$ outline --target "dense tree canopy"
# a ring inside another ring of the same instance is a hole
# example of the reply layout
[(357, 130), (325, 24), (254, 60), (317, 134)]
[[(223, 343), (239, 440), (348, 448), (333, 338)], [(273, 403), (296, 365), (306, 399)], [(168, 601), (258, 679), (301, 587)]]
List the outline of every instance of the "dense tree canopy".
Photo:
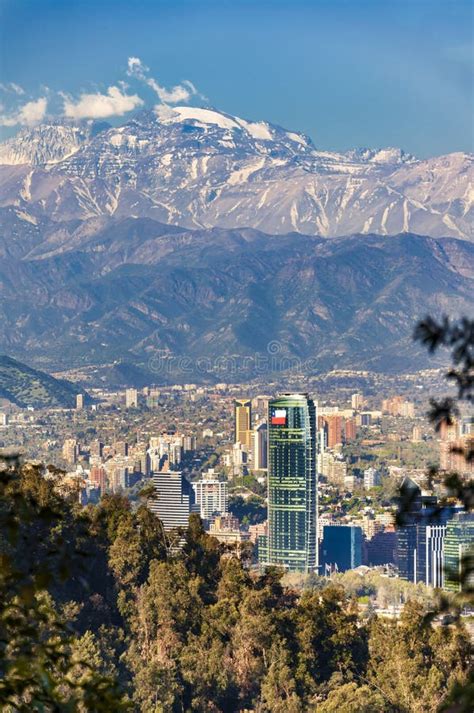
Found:
[(135, 711), (144, 713), (202, 711), (213, 713), (252, 710), (258, 713), (300, 713), (307, 711), (430, 713), (443, 709), (458, 689), (465, 697), (469, 663), (469, 639), (461, 624), (442, 626), (428, 622), (421, 604), (407, 604), (400, 623), (372, 616), (360, 618), (356, 600), (338, 583), (298, 591), (282, 586), (282, 573), (274, 568), (258, 574), (204, 532), (200, 519), (193, 515), (188, 529), (170, 542), (159, 521), (141, 504), (134, 511), (121, 496), (105, 497), (98, 506), (79, 507), (76, 493), (65, 490), (61, 474), (43, 467), (7, 462), (0, 474), (0, 709), (7, 711)]

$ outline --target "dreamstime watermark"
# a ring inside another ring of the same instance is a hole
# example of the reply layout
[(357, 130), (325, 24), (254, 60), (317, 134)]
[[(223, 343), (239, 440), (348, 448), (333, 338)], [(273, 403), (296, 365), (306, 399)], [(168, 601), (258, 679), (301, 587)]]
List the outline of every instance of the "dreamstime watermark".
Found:
[(258, 352), (248, 355), (233, 355), (214, 357), (203, 356), (195, 358), (188, 355), (174, 355), (164, 350), (156, 350), (148, 361), (148, 368), (152, 373), (163, 376), (190, 375), (206, 376), (206, 375), (234, 377), (238, 375), (267, 375), (273, 373), (284, 373), (290, 375), (306, 375), (314, 373), (317, 369), (317, 360), (313, 358), (303, 359), (289, 354), (282, 343), (276, 340), (267, 343), (265, 352)]

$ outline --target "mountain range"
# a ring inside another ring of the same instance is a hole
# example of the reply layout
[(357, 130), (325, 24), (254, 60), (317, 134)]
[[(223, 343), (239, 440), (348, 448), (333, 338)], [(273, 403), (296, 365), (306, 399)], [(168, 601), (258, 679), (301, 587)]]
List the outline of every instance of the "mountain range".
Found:
[(23, 132), (0, 145), (0, 350), (53, 371), (88, 365), (109, 364), (139, 383), (167, 380), (242, 380), (293, 365), (309, 371), (343, 368), (401, 371), (425, 367), (426, 355), (411, 343), (415, 321), (427, 313), (470, 314), (474, 289), (474, 244), (472, 232), (472, 156), (459, 153), (421, 161), (397, 149), (357, 150), (339, 154), (318, 151), (307, 136), (262, 122), (251, 122), (210, 109), (183, 107), (156, 113), (144, 111), (119, 128), (104, 124), (52, 122)]
[(119, 128), (102, 123), (67, 124), (58, 122), (30, 129), (0, 145), (0, 165), (1, 207), (13, 206), (28, 220), (74, 221), (102, 217), (148, 217), (160, 222), (191, 228), (255, 228), (271, 234), (286, 234), (293, 231), (326, 237), (374, 233), (389, 235), (408, 232), (439, 237), (472, 239), (473, 197), (473, 155), (458, 153), (422, 160), (393, 148), (375, 150), (363, 149), (340, 153), (319, 151), (307, 136), (263, 122), (248, 121), (211, 109), (180, 107), (155, 112), (145, 110)]
[[(165, 376), (156, 366), (157, 355), (190, 357), (190, 371), (180, 376), (194, 382), (202, 376), (195, 362), (204, 357), (212, 361), (204, 371), (215, 371), (216, 358), (252, 356), (248, 368), (237, 367), (236, 379), (248, 377), (259, 354), (267, 357), (276, 348), (277, 356), (311, 360), (311, 369), (360, 368), (379, 370), (405, 370), (426, 364), (410, 340), (415, 321), (428, 313), (467, 314), (472, 306), (474, 283), (474, 243), (453, 239), (437, 239), (406, 234), (390, 237), (372, 235), (327, 239), (297, 234), (274, 236), (250, 229), (189, 230), (161, 224), (147, 218), (98, 219), (92, 232), (80, 223), (45, 236), (35, 225), (25, 240), (26, 255), (18, 247), (0, 262), (0, 343), (3, 350), (59, 370), (72, 366), (125, 360), (155, 372), (154, 382)], [(0, 253), (6, 254), (5, 245), (0, 242)]]

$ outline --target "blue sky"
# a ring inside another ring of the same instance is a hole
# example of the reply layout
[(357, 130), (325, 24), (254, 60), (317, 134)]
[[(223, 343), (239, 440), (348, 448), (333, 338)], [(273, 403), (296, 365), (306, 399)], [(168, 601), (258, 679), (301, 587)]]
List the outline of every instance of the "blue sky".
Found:
[[(11, 135), (22, 123), (35, 121), (44, 114), (61, 115), (67, 106), (71, 116), (83, 115), (94, 98), (95, 112), (124, 111), (127, 106), (154, 105), (159, 99), (149, 80), (154, 79), (164, 92), (179, 84), (190, 81), (206, 99), (189, 95), (191, 103), (206, 104), (245, 118), (264, 119), (310, 135), (318, 148), (340, 150), (358, 146), (399, 146), (421, 157), (461, 150), (473, 150), (473, 4), (464, 0), (275, 0), (271, 1), (121, 0), (0, 0), (0, 28), (1, 136)], [(127, 72), (128, 57), (141, 59), (140, 71)], [(107, 117), (110, 121), (123, 122), (129, 113)], [(112, 85), (118, 92), (112, 98), (107, 91)]]

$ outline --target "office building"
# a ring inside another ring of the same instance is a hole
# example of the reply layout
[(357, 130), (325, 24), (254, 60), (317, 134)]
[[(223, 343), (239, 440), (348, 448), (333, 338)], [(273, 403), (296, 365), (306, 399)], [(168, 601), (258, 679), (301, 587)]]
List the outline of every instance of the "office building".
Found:
[(361, 527), (350, 525), (326, 525), (323, 529), (322, 556), (323, 557), (324, 573), (328, 574), (334, 571), (343, 572), (349, 569), (354, 569), (362, 564), (362, 553), (363, 537)]
[(444, 588), (449, 591), (458, 592), (469, 587), (474, 587), (473, 575), (472, 570), (469, 577), (465, 576), (467, 557), (472, 565), (474, 554), (474, 513), (470, 512), (462, 512), (456, 514), (447, 522), (444, 547)]
[(397, 533), (394, 525), (389, 525), (382, 531), (375, 532), (373, 536), (367, 541), (366, 549), (367, 553), (367, 564), (370, 566), (377, 566), (397, 563)]
[(443, 586), (444, 578), (443, 574), (444, 562), (444, 545), (446, 530), (446, 525), (442, 524), (432, 524), (418, 528), (418, 540), (417, 544), (418, 556), (418, 566), (417, 581), (422, 581), (427, 585), (439, 588)]
[(397, 535), (397, 557), (400, 577), (415, 583), (422, 582), (430, 586), (441, 587), (443, 583), (443, 571), (444, 543), (447, 521), (452, 518), (455, 512), (453, 508), (444, 508), (438, 513), (437, 500), (436, 496), (424, 494), (419, 485), (410, 478), (406, 477), (402, 484), (402, 492), (406, 493), (409, 506), (404, 516), (404, 524), (399, 527)]
[(153, 474), (154, 495), (148, 500), (148, 507), (161, 521), (165, 530), (171, 530), (175, 528), (188, 526), (190, 512), (194, 503), (194, 491), (189, 483), (179, 471), (164, 471)]
[(218, 475), (213, 469), (209, 469), (206, 473), (203, 474), (201, 479), (192, 483), (192, 487), (195, 495), (195, 503), (200, 513), (201, 518), (209, 520), (214, 516), (226, 514), (228, 509), (228, 483), (219, 479)]
[(247, 399), (236, 399), (234, 402), (234, 442), (242, 444), (245, 448), (250, 449), (251, 447), (252, 429), (252, 414), (251, 401)]
[(138, 393), (137, 389), (133, 388), (127, 388), (125, 394), (125, 404), (126, 408), (138, 408)]
[(316, 539), (317, 523), (316, 431), (316, 409), (313, 401), (305, 394), (284, 394), (268, 402), (268, 436), (269, 440), (268, 461), (268, 539), (267, 562), (272, 565), (278, 565), (290, 570), (307, 572), (316, 571), (318, 564)]

